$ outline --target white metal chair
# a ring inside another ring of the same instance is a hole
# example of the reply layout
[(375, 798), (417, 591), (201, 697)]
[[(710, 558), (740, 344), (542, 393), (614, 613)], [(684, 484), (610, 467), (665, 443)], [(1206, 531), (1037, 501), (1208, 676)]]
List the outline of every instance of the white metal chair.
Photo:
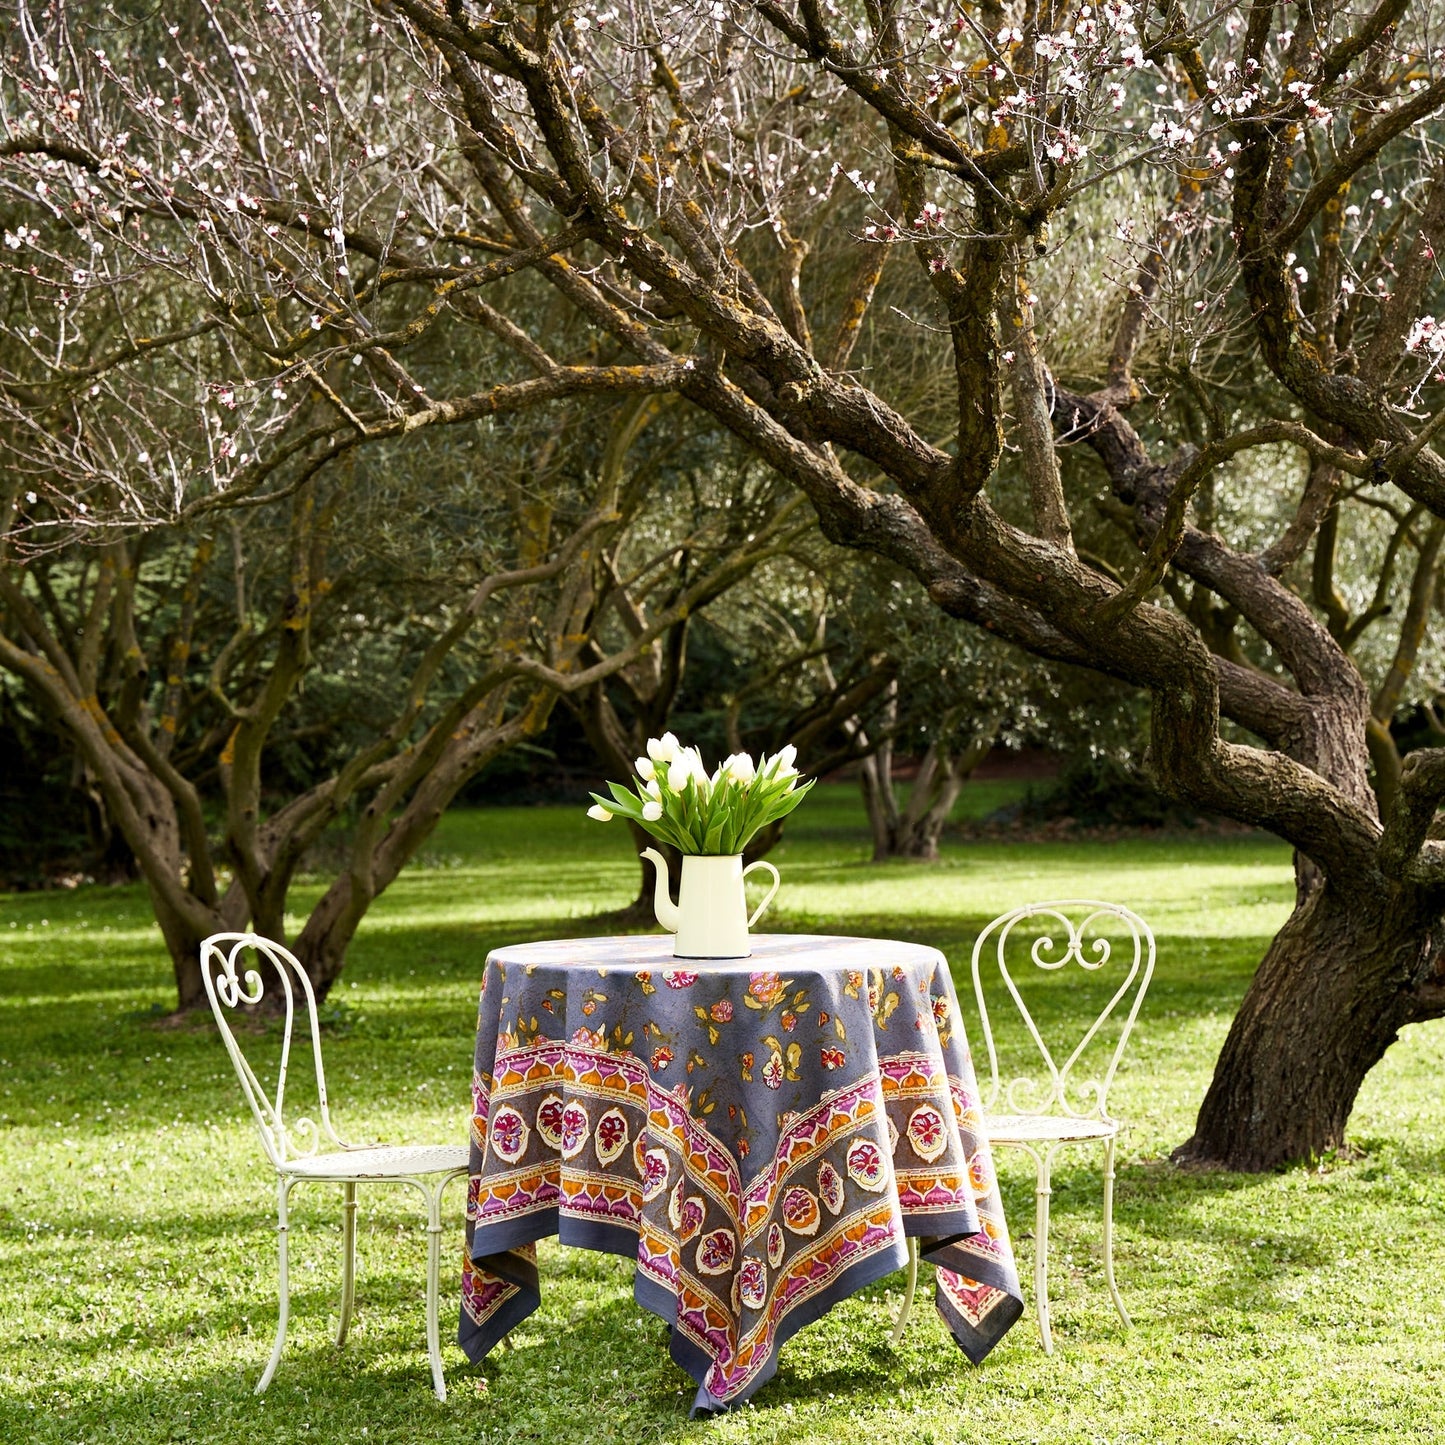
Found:
[[(1126, 907), (1090, 899), (1032, 903), (995, 918), (978, 937), (971, 956), (974, 991), (989, 1060), (989, 1084), (983, 1100), (985, 1130), (992, 1146), (1022, 1150), (1034, 1159), (1037, 1177), (1034, 1277), (1039, 1333), (1045, 1354), (1053, 1351), (1047, 1288), (1047, 1258), (1051, 1169), (1056, 1152), (1069, 1144), (1103, 1145), (1103, 1236), (1105, 1277), (1117, 1311), (1126, 1326), (1131, 1323), (1116, 1286), (1113, 1263), (1113, 1203), (1115, 1150), (1121, 1123), (1109, 1114), (1107, 1097), (1148, 986), (1155, 962), (1155, 940), (1145, 921)], [(1112, 963), (1120, 980), (1099, 1013), (1060, 1066), (1042, 1037), (1009, 967), (1009, 944), (1019, 924), (1033, 924), (1019, 932), (1033, 943), (1013, 955), (1050, 973), (1064, 969), (1072, 960), (1088, 973), (1099, 973)], [(998, 1052), (987, 1008), (982, 967), (986, 949), (994, 952), (1000, 978), (1021, 1018), (1039, 1061), (1030, 1071), (1004, 1084), (1000, 1077)], [(1097, 1038), (1101, 1040), (1093, 1055), (1104, 1066), (1101, 1075), (1075, 1077), (1075, 1068)], [(1107, 1025), (1119, 1029), (1111, 1048), (1100, 1036)], [(1101, 937), (1095, 930), (1112, 925), (1116, 938)]]
[[(434, 1390), (440, 1400), (447, 1398), (439, 1342), (438, 1307), (442, 1194), (448, 1182), (467, 1173), (468, 1151), (464, 1145), (385, 1146), (348, 1144), (337, 1135), (330, 1118), (314, 994), (304, 968), (283, 946), (254, 933), (219, 933), (201, 944), (201, 964), (205, 986), (220, 1032), (254, 1116), (265, 1152), (276, 1171), (279, 1244), (279, 1316), (273, 1350), (255, 1393), (267, 1390), (284, 1350), (289, 1314), (288, 1245), (288, 1203), (291, 1190), (303, 1180), (343, 1185), (343, 1275), (337, 1346), (345, 1343), (354, 1307), (356, 1260), (356, 1185), (375, 1182), (409, 1185), (419, 1190), (426, 1202), (428, 1241), (426, 1333)], [(255, 967), (238, 974), (238, 960), (249, 949), (270, 963), (278, 977), (284, 1002), (284, 1028), (274, 1093), (269, 1095), (238, 1046), (224, 1011), (259, 1004), (266, 985)], [(287, 1124), (283, 1113), (298, 986), (310, 1032), (320, 1123), (304, 1117)], [(336, 1148), (318, 1153), (324, 1142)]]

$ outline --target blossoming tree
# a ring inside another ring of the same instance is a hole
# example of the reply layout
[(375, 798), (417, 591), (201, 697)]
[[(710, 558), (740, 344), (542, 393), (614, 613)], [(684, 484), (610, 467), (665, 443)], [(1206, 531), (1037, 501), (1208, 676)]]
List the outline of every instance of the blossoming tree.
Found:
[[(1404, 1025), (1445, 1012), (1440, 955), (1445, 849), (1428, 835), (1445, 788), (1445, 751), (1416, 753), (1390, 781), (1370, 753), (1427, 642), (1445, 506), (1445, 459), (1436, 449), (1445, 341), (1434, 322), (1445, 189), (1436, 140), (1445, 79), (1424, 0), (1223, 5), (920, 0), (616, 0), (528, 5), (429, 0), (306, 8), (238, 1), (119, 59), (77, 30), (71, 9), (26, 14), (7, 51), (7, 245), (47, 286), (50, 309), (9, 329), (52, 373), (80, 298), (147, 268), (200, 280), (205, 315), (115, 339), (124, 359), (188, 345), (184, 328), (247, 341), (267, 367), (195, 368), (185, 407), (211, 384), (220, 403), (183, 456), (113, 422), (93, 428), (86, 355), (67, 373), (65, 425), (27, 426), (29, 373), (6, 384), (15, 447), (35, 478), (94, 508), (105, 482), (127, 504), (165, 510), (261, 492), (370, 440), (585, 393), (671, 392), (738, 438), (810, 499), (829, 538), (886, 555), (919, 576), (937, 605), (1040, 655), (1092, 667), (1148, 693), (1156, 776), (1172, 795), (1276, 832), (1299, 850), (1297, 908), (1264, 957), (1227, 1040), (1186, 1157), (1257, 1169), (1338, 1146), (1360, 1082)], [(495, 340), (511, 371), (483, 391), (440, 394), (396, 349), (458, 314)], [(1338, 588), (1338, 542), (1377, 501), (1397, 513), (1396, 578), (1374, 602)], [(1127, 566), (1100, 566), (1085, 535), (1100, 511), (1130, 540)], [(1212, 506), (1241, 475), (1273, 489), (1270, 506)], [(918, 354), (927, 339), (933, 390), (900, 384), (896, 359)], [(1393, 627), (1383, 673), (1367, 676), (1357, 638)], [(280, 425), (305, 397), (305, 424)]]

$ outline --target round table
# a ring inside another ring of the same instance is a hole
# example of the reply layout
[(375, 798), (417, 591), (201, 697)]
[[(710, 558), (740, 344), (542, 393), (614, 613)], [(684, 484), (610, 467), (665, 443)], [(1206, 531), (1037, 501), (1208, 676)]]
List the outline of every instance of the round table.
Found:
[(625, 1255), (635, 1261), (634, 1297), (671, 1325), (670, 1354), (698, 1383), (694, 1414), (737, 1405), (773, 1376), (781, 1343), (846, 1295), (906, 1265), (909, 1235), (937, 1269), (936, 1305), (966, 1356), (980, 1361), (1020, 1314), (1021, 1296), (953, 984), (944, 957), (933, 948), (889, 940), (761, 934), (747, 959), (675, 960), (670, 936), (561, 940), (499, 948), (488, 956), (481, 994), (475, 1056), (467, 1235), (459, 1344), (476, 1361), (541, 1302), (534, 1241), (556, 1232), (562, 1243)]

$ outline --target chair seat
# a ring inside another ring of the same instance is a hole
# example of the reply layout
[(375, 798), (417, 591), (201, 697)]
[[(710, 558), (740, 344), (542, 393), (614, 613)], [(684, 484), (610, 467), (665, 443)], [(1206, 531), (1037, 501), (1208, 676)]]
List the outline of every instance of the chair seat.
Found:
[(469, 1156), (468, 1147), (460, 1145), (409, 1145), (379, 1147), (327, 1153), (288, 1161), (282, 1172), (296, 1177), (344, 1181), (352, 1179), (391, 1179), (466, 1169)]
[(984, 1131), (992, 1143), (1066, 1141), (1110, 1138), (1119, 1132), (1118, 1122), (1053, 1115), (988, 1115), (984, 1120)]

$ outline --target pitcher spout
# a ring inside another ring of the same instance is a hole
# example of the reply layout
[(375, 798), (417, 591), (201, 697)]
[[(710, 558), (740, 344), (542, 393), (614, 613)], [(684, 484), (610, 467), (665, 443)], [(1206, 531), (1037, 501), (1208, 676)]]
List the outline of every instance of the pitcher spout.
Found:
[(667, 931), (677, 933), (680, 917), (678, 908), (672, 901), (669, 890), (668, 870), (665, 858), (655, 849), (647, 848), (639, 855), (653, 864), (656, 871), (654, 890), (654, 909), (658, 924)]

